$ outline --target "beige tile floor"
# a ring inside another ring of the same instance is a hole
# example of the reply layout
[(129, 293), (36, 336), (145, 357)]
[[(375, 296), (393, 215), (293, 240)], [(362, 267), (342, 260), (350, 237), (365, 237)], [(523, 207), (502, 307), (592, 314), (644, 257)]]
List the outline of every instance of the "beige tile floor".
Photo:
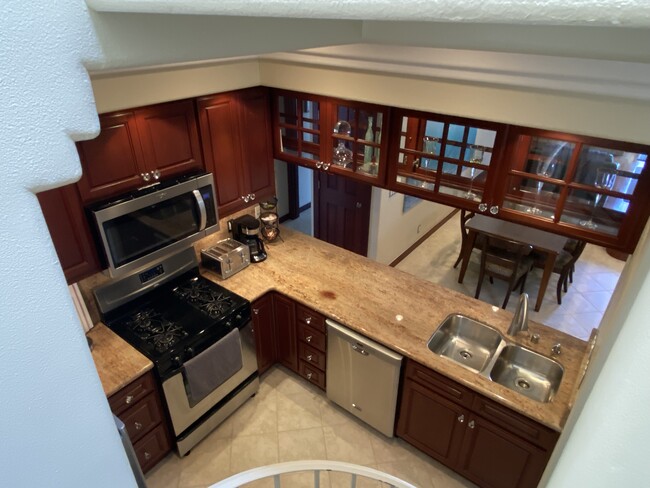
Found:
[[(172, 453), (146, 475), (149, 488), (185, 488), (206, 487), (231, 475), (251, 468), (279, 462), (310, 459), (337, 460), (368, 466), (399, 477), (421, 488), (450, 488), (471, 487), (475, 486), (397, 438), (389, 439), (356, 419), (326, 399), (323, 392), (278, 365), (263, 375), (259, 392), (216, 429), (183, 459)], [(313, 475), (300, 473), (282, 477), (282, 487), (290, 488), (313, 487)], [(336, 473), (322, 473), (320, 486), (334, 488), (350, 486), (349, 477)], [(246, 485), (272, 487), (271, 481)], [(359, 488), (381, 485), (359, 482)]]
[[(592, 329), (598, 327), (625, 263), (613, 258), (606, 253), (604, 248), (588, 244), (576, 265), (573, 284), (569, 284), (568, 292), (562, 296), (562, 304), (558, 305), (556, 298), (557, 274), (553, 274), (546, 291), (543, 303), (539, 312), (531, 311), (531, 319), (558, 329), (582, 339), (588, 339)], [(458, 213), (395, 267), (419, 277), (473, 297), (475, 292), (478, 276), (480, 251), (475, 249), (462, 285), (457, 282), (460, 267), (453, 269), (460, 247), (460, 214)], [(497, 280), (492, 284), (486, 279), (482, 288), (480, 299), (494, 305), (501, 306), (506, 288), (504, 282)], [(525, 290), (529, 295), (533, 305), (536, 300), (542, 273), (542, 269), (534, 269), (527, 279)], [(507, 309), (513, 311), (517, 303), (518, 290), (511, 295)]]

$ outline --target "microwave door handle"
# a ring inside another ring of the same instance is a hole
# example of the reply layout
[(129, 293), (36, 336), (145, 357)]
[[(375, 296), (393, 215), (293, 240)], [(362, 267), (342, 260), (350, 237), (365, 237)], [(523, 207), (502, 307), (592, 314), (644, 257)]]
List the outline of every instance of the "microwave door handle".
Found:
[(199, 231), (205, 230), (207, 223), (207, 216), (205, 204), (199, 190), (192, 190), (200, 213), (200, 220)]

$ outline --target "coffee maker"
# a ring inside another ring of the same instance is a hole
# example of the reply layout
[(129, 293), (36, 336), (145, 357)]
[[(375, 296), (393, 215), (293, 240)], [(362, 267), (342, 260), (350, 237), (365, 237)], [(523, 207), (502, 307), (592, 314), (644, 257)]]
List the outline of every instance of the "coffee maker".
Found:
[(248, 246), (250, 250), (250, 262), (257, 263), (265, 260), (267, 256), (264, 245), (259, 235), (260, 229), (260, 223), (257, 219), (250, 215), (245, 215), (230, 221), (233, 238), (237, 241)]

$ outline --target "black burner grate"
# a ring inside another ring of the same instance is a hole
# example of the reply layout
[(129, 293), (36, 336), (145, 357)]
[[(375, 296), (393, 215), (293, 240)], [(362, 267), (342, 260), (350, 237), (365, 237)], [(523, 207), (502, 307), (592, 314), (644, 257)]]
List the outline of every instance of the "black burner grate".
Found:
[(225, 315), (234, 303), (232, 296), (228, 293), (215, 288), (214, 284), (195, 277), (185, 283), (174, 288), (174, 294), (201, 311), (213, 319), (218, 319)]
[(142, 340), (147, 343), (153, 346), (155, 350), (162, 353), (168, 350), (188, 335), (181, 325), (174, 323), (152, 308), (145, 308), (135, 313), (126, 319), (126, 326)]

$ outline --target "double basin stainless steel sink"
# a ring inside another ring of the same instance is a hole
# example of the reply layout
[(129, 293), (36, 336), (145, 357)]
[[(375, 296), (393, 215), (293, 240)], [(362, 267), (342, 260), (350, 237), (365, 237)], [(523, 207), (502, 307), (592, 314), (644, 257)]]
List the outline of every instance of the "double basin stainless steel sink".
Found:
[(554, 360), (518, 345), (508, 343), (498, 331), (489, 326), (459, 314), (453, 314), (446, 318), (434, 333), (427, 344), (431, 351), (441, 356), (446, 357), (475, 372), (495, 382), (536, 401), (544, 403), (550, 402), (556, 394), (562, 379), (564, 371), (562, 366)]

